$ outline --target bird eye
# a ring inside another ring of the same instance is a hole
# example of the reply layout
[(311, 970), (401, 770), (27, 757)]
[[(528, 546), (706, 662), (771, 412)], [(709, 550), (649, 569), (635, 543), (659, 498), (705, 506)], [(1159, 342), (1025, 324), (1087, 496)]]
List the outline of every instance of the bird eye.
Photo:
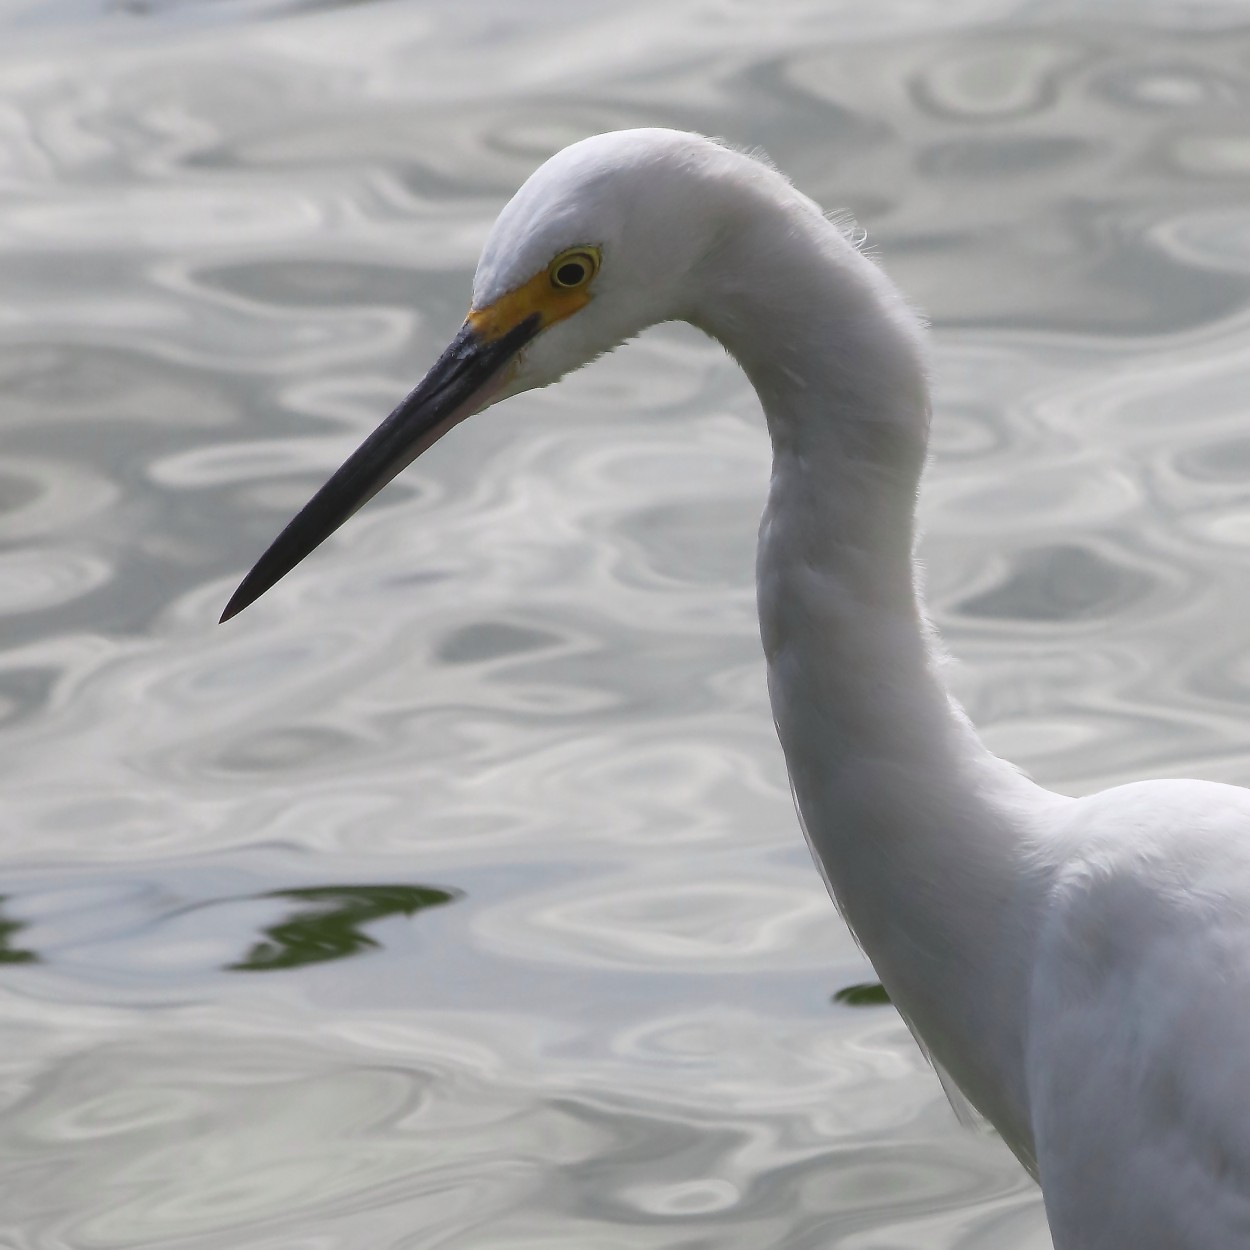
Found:
[(549, 265), (549, 277), (553, 287), (560, 289), (571, 289), (583, 286), (595, 275), (599, 266), (599, 255), (597, 249), (585, 248), (577, 248), (561, 253)]

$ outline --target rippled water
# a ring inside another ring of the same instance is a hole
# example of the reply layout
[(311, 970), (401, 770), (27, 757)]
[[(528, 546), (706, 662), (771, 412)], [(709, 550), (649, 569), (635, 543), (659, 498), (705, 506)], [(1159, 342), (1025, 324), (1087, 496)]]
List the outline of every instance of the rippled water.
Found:
[(939, 344), (934, 459), (923, 499), (931, 604), (961, 665), (956, 683), (994, 747), (1069, 792), (1153, 771), (1250, 781), (1250, 424), (1250, 32), (1215, 4), (1037, 5), (650, 0), (336, 4), (311, 0), (12, 0), (0, 10), (0, 769), (0, 1246), (14, 1247), (684, 1250), (1048, 1246), (1038, 1195), (994, 1138), (959, 1129), (902, 1025), (869, 991), (873, 975), (837, 919), (801, 844), (767, 710), (753, 608), (752, 548), (768, 453), (754, 398), (719, 350), (686, 329), (660, 329), (551, 393), (523, 397), (460, 428), (247, 616), (218, 629), (215, 616), (252, 556), (431, 360), (464, 311), (476, 249), (509, 191), (555, 147), (600, 128), (665, 123), (761, 145), (822, 203), (855, 211), (891, 272), (933, 319)]

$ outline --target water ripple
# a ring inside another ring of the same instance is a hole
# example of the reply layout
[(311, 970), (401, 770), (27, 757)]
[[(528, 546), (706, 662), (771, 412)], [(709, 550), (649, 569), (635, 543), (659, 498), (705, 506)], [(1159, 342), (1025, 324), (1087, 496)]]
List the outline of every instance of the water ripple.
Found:
[(936, 324), (934, 463), (921, 500), (930, 605), (961, 665), (952, 677), (992, 746), (1069, 792), (1155, 771), (1250, 780), (1250, 674), (1234, 623), (1250, 616), (1245, 397), (1250, 381), (1247, 32), (1224, 9), (1151, 1), (1095, 26), (1076, 4), (831, 5), (825, 0), (593, 3), (491, 8), (241, 0), (209, 5), (49, 0), (0, 19), (0, 381), (7, 441), (0, 481), (0, 745), (4, 761), (0, 919), (0, 1233), (22, 1247), (522, 1247), (1046, 1246), (1038, 1197), (994, 1140), (961, 1133), (893, 1010), (831, 1003), (837, 989), (874, 980), (806, 862), (767, 708), (753, 601), (753, 544), (770, 451), (754, 398), (714, 344), (666, 326), (547, 394), (522, 397), (461, 427), (238, 623), (212, 626), (237, 577), (298, 505), (408, 388), (462, 318), (475, 254), (500, 201), (551, 149), (591, 131), (638, 123), (689, 126), (761, 146), (819, 201), (854, 210), (893, 273)]

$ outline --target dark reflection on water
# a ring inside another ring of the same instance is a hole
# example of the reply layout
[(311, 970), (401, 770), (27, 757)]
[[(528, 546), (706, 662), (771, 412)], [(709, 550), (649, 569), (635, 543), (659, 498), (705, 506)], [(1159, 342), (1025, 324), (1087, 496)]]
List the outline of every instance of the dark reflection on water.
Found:
[(0, 964), (17, 964), (35, 962), (40, 957), (34, 952), (16, 945), (14, 939), (28, 926), (23, 922), (9, 919), (4, 916), (3, 909), (7, 900), (5, 896), (0, 895)]
[(214, 627), (223, 598), (280, 525), (416, 379), (463, 316), (478, 246), (504, 198), (553, 149), (594, 129), (642, 124), (684, 125), (762, 147), (822, 204), (855, 212), (887, 266), (935, 324), (933, 464), (922, 498), (929, 603), (960, 665), (952, 676), (994, 749), (1067, 791), (1155, 772), (1250, 780), (1250, 676), (1238, 623), (1250, 619), (1247, 400), (1250, 394), (1249, 31), (1237, 11), (1150, 1), (1092, 21), (1083, 5), (880, 6), (813, 0), (566, 4), (154, 0), (139, 10), (97, 0), (22, 0), (0, 20), (0, 858), (0, 1240), (19, 1246), (305, 1250), (639, 1250), (1046, 1246), (1038, 1196), (999, 1144), (960, 1131), (895, 1012), (837, 1006), (884, 1006), (874, 978), (826, 899), (798, 836), (763, 686), (751, 570), (769, 451), (754, 399), (714, 345), (668, 326), (560, 386), (467, 422), (240, 622)]
[[(184, 981), (216, 972), (279, 972), (356, 957), (395, 946), (408, 961), (421, 957), (420, 942), (407, 931), (390, 927), (385, 942), (381, 936), (383, 921), (407, 920), (466, 897), (463, 890), (397, 882), (294, 886), (257, 891), (223, 892), (216, 888), (226, 879), (219, 871), (158, 871), (150, 877), (98, 873), (59, 878), (43, 876), (0, 898), (0, 964), (38, 963), (81, 977), (108, 966), (157, 984), (176, 964)], [(238, 953), (222, 963), (212, 957), (215, 951), (224, 946)]]
[(857, 1007), (890, 1005), (890, 999), (884, 987), (878, 983), (862, 983), (845, 987), (834, 994), (833, 1001), (848, 1006)]
[(462, 896), (460, 892), (425, 886), (397, 885), (315, 886), (272, 892), (262, 897), (293, 901), (305, 905), (282, 921), (264, 928), (264, 938), (253, 945), (244, 958), (226, 967), (230, 971), (278, 971), (354, 956), (379, 947), (379, 942), (363, 930), (366, 925), (393, 916), (411, 917), (425, 909), (449, 903)]

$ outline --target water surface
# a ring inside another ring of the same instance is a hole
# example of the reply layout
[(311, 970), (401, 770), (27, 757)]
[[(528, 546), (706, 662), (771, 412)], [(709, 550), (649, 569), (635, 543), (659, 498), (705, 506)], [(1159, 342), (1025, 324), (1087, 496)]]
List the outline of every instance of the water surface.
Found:
[(897, 1015), (867, 990), (875, 979), (827, 900), (798, 833), (765, 697), (751, 586), (754, 532), (767, 476), (767, 443), (753, 396), (718, 348), (683, 328), (659, 329), (550, 393), (521, 397), (455, 431), (303, 568), (227, 629), (213, 624), (236, 579), (292, 512), (418, 376), (462, 317), (478, 246), (509, 192), (552, 150), (591, 131), (645, 123), (689, 127), (761, 147), (825, 206), (850, 210), (936, 331), (934, 462), (922, 498), (930, 603), (960, 664), (953, 679), (989, 741), (1046, 783), (1074, 793), (1151, 772), (1250, 781), (1250, 509), (1250, 129), (1250, 32), (1215, 4), (1041, 5), (613, 0), (581, 4), (13, 0), (0, 11), (0, 1027), (0, 1244), (20, 1250), (158, 1247), (306, 1250), (824, 1250), (1048, 1246), (1038, 1194), (992, 1135), (961, 1130)]

